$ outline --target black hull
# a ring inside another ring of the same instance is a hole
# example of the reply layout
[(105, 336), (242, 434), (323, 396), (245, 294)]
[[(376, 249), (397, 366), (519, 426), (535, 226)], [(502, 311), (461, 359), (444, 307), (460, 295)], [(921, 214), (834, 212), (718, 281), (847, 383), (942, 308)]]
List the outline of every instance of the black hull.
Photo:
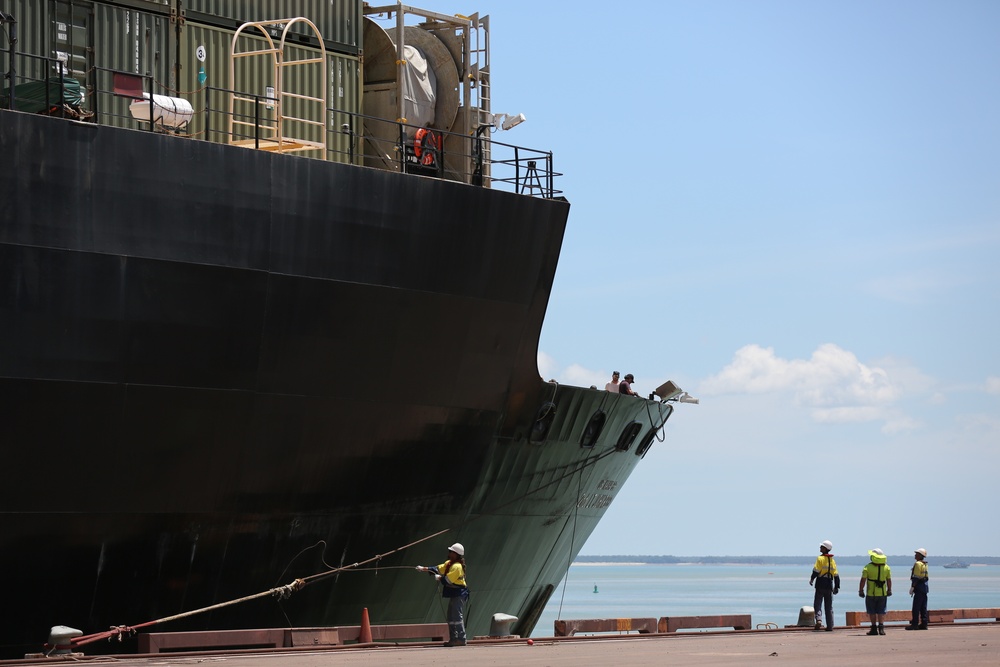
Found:
[[(650, 435), (671, 412), (667, 405), (543, 383), (536, 370), (537, 343), (569, 210), (567, 202), (534, 198), (438, 180), (10, 112), (0, 112), (0, 380), (5, 479), (0, 488), (0, 557), (8, 608), (18, 610), (0, 629), (4, 657), (38, 650), (51, 625), (64, 624), (92, 633), (120, 624), (133, 625), (244, 596), (400, 548), (448, 528), (446, 535), (417, 544), (363, 569), (312, 583), (287, 601), (257, 601), (172, 623), (161, 630), (355, 624), (366, 606), (374, 623), (440, 621), (441, 598), (411, 566), (441, 562), (445, 546), (458, 539), (467, 545), (472, 597), (468, 631), (485, 635), (493, 612), (517, 614), (527, 635), (551, 591), (638, 460), (638, 440), (625, 452), (613, 448), (621, 430), (634, 419)], [(592, 449), (579, 446), (584, 427), (599, 407), (609, 415), (603, 435)], [(540, 407), (550, 399), (557, 408), (547, 438), (530, 442)]]

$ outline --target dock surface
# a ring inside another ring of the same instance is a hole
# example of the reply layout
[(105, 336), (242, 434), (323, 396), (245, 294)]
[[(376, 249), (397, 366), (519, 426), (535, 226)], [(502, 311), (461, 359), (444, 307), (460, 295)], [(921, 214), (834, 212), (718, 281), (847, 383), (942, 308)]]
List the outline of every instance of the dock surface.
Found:
[[(838, 628), (831, 632), (804, 630), (759, 630), (648, 635), (596, 636), (569, 638), (535, 638), (530, 646), (525, 639), (473, 642), (465, 647), (443, 647), (438, 643), (404, 647), (363, 645), (328, 649), (274, 650), (270, 651), (156, 654), (144, 656), (86, 656), (82, 658), (50, 658), (43, 661), (48, 665), (66, 662), (137, 667), (166, 667), (215, 662), (231, 667), (368, 667), (373, 664), (418, 667), (437, 665), (517, 665), (521, 667), (577, 667), (588, 664), (643, 666), (679, 665), (701, 667), (744, 665), (807, 665), (814, 667), (857, 665), (986, 666), (1000, 665), (1000, 623), (933, 626), (928, 631), (906, 632), (902, 626), (886, 627), (886, 636), (867, 636), (867, 628)], [(35, 665), (35, 661), (5, 661), (2, 665)]]

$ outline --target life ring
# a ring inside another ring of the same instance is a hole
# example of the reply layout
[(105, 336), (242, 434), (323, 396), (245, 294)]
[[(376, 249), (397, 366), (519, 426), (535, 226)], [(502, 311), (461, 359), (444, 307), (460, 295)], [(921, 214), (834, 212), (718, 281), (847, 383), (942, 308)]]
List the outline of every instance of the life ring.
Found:
[(427, 128), (419, 128), (415, 135), (413, 147), (414, 157), (416, 157), (421, 165), (431, 167), (436, 166), (438, 153), (441, 148), (441, 137), (431, 130)]

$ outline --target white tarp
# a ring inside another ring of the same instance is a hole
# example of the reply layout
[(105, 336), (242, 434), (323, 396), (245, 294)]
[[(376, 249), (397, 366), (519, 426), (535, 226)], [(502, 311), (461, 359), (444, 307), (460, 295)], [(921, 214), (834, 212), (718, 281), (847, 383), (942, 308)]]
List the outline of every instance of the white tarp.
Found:
[[(419, 49), (410, 45), (404, 45), (404, 58), (406, 62), (404, 69), (402, 84), (402, 92), (404, 100), (404, 109), (406, 121), (411, 126), (424, 127), (432, 125), (435, 120), (436, 90), (436, 77), (427, 60)], [(407, 134), (411, 139), (417, 128), (407, 128)]]
[[(153, 106), (152, 119), (154, 123), (173, 129), (181, 128), (187, 125), (193, 117), (194, 113), (192, 106), (186, 99), (157, 95), (153, 95)], [(134, 100), (129, 107), (132, 117), (137, 120), (149, 122), (151, 118), (149, 93), (143, 92), (144, 100)]]

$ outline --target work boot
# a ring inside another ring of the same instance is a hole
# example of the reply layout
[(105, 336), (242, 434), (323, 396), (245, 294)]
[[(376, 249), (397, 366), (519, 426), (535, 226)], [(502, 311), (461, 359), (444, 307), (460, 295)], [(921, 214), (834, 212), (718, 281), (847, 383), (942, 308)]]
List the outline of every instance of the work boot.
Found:
[(872, 627), (869, 632), (866, 633), (866, 635), (871, 636), (876, 636), (879, 634), (876, 626), (872, 626)]
[(917, 628), (919, 627), (915, 624), (910, 624), (905, 627), (905, 630), (910, 631), (919, 629)]
[(814, 628), (815, 632), (823, 629), (823, 627), (822, 623), (817, 621), (815, 624)]
[(928, 625), (925, 623), (926, 624), (921, 624), (915, 629), (920, 630), (926, 630), (928, 629)]
[(832, 631), (834, 627), (830, 626), (824, 629), (827, 631)]
[(466, 640), (452, 640), (445, 643), (444, 642), (444, 646), (448, 647), (461, 646), (466, 646)]
[(881, 635), (885, 635), (885, 631), (884, 627), (885, 626), (880, 624), (878, 628), (878, 634)]

